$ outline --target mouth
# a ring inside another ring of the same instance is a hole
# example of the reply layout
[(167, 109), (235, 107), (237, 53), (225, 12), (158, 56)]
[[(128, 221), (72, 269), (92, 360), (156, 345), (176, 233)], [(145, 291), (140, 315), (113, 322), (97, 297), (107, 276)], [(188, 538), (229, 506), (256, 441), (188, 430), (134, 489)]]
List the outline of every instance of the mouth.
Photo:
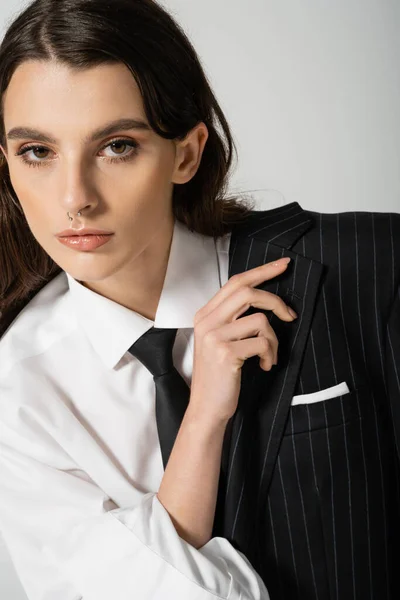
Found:
[(108, 230), (104, 230), (86, 227), (79, 229), (67, 229), (57, 234), (56, 233), (56, 237), (61, 238), (84, 237), (95, 235), (95, 236), (102, 235), (112, 235), (115, 233)]
[(75, 234), (63, 236), (59, 236), (59, 237), (64, 239), (67, 238), (77, 238), (88, 237), (92, 237), (97, 236), (95, 237), (101, 236), (105, 236), (112, 235), (114, 234), (102, 234), (98, 233), (100, 234)]
[(85, 235), (75, 235), (64, 237), (59, 237), (59, 242), (68, 247), (75, 250), (82, 251), (91, 251), (96, 249), (102, 246), (111, 240), (114, 234), (87, 234)]

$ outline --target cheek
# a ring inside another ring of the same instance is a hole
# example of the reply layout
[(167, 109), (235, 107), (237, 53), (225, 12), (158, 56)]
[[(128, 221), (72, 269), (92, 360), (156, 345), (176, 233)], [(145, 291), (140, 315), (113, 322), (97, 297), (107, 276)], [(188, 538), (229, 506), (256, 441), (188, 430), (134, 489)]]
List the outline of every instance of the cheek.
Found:
[(13, 169), (11, 165), (9, 168), (9, 173), (10, 181), (15, 193), (17, 196), (21, 204), (24, 202), (24, 198), (28, 195), (29, 187), (27, 179), (29, 178), (24, 178), (22, 174), (19, 173), (17, 169)]
[(26, 220), (31, 231), (36, 240), (41, 244), (45, 241), (49, 234), (49, 225), (52, 221), (51, 216), (46, 214), (46, 199), (49, 193), (43, 192), (40, 185), (33, 185), (29, 178), (23, 175), (10, 170), (10, 180), (15, 194), (20, 204)]
[(12, 177), (10, 172), (10, 178), (12, 186), (28, 222), (34, 221), (40, 211), (40, 206), (39, 202), (41, 197), (40, 193), (37, 189), (33, 191), (33, 186), (29, 185), (24, 177)]
[(148, 189), (166, 189), (171, 179), (174, 165), (172, 161), (172, 157), (167, 153), (162, 154), (154, 153), (155, 154), (150, 153), (137, 157), (137, 162), (131, 163), (132, 167), (128, 175), (128, 179), (135, 182), (135, 185)]
[(125, 200), (124, 204), (132, 202), (134, 206), (144, 208), (164, 204), (172, 197), (173, 187), (172, 179), (173, 165), (169, 156), (163, 157), (150, 156), (140, 160), (124, 173), (120, 177), (113, 188), (110, 192), (109, 198), (115, 198), (116, 193), (116, 189), (118, 189), (117, 195)]
[(43, 187), (42, 182), (36, 178), (36, 179), (28, 172), (34, 170), (24, 166), (18, 165), (11, 165), (9, 171), (11, 184), (18, 199), (21, 205), (28, 210), (30, 206), (35, 205), (35, 200), (40, 197), (42, 197)]

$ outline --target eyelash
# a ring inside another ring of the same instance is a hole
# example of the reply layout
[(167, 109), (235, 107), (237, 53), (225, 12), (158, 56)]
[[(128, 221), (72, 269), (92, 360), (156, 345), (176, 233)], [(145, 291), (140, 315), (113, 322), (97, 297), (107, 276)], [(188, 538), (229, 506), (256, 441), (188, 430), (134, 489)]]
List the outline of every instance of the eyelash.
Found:
[[(123, 139), (120, 138), (112, 140), (105, 145), (99, 150), (103, 150), (107, 147), (117, 143), (122, 143), (132, 147), (133, 151), (129, 154), (125, 156), (117, 158), (106, 158), (105, 161), (111, 163), (126, 162), (133, 159), (136, 155), (139, 148), (139, 144), (133, 140)], [(27, 153), (32, 150), (49, 150), (47, 147), (38, 145), (32, 145), (25, 147), (21, 148), (14, 156), (20, 156), (23, 163), (24, 163), (30, 167), (40, 167), (48, 161), (42, 160), (36, 160), (34, 161), (28, 160), (23, 156)]]

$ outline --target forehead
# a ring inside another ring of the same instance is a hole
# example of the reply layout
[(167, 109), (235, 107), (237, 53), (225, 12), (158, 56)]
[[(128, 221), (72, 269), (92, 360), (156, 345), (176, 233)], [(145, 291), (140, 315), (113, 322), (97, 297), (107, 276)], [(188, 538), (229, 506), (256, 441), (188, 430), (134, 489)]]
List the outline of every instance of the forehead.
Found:
[(144, 116), (144, 108), (139, 88), (131, 72), (124, 63), (104, 64), (80, 71), (75, 71), (69, 67), (53, 61), (26, 61), (17, 68), (12, 77), (4, 96), (4, 117), (6, 128), (21, 125), (46, 125), (48, 129), (55, 125), (68, 127), (87, 126), (89, 121), (104, 121), (108, 114), (115, 118), (126, 115), (127, 110), (139, 116)]

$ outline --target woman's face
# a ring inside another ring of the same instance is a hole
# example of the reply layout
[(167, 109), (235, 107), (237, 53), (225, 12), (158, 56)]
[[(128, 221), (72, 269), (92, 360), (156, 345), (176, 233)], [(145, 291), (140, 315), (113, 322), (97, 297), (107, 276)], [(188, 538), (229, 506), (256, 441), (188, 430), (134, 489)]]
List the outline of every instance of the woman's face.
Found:
[[(50, 257), (63, 269), (80, 281), (103, 281), (132, 266), (150, 244), (157, 244), (157, 235), (172, 221), (172, 195), (174, 183), (181, 184), (191, 180), (198, 168), (208, 133), (202, 122), (181, 142), (163, 139), (150, 129), (145, 115), (141, 94), (133, 76), (124, 64), (102, 65), (77, 73), (55, 62), (28, 61), (17, 67), (4, 97), (4, 117), (7, 147), (2, 149), (8, 161), (11, 183), (20, 202), (33, 235)], [(78, 228), (82, 226), (107, 230), (114, 233), (109, 242), (93, 251), (80, 251), (62, 245), (55, 235), (71, 226)], [(91, 140), (93, 133), (120, 119), (133, 119), (144, 123), (143, 127), (125, 129), (120, 126)], [(20, 133), (18, 138), (6, 135), (13, 129), (22, 127), (34, 129), (54, 139), (44, 142), (38, 134)], [(36, 147), (22, 155), (15, 155), (32, 145)], [(69, 221), (67, 211), (74, 215), (74, 222)], [(83, 208), (81, 218), (75, 215)]]

